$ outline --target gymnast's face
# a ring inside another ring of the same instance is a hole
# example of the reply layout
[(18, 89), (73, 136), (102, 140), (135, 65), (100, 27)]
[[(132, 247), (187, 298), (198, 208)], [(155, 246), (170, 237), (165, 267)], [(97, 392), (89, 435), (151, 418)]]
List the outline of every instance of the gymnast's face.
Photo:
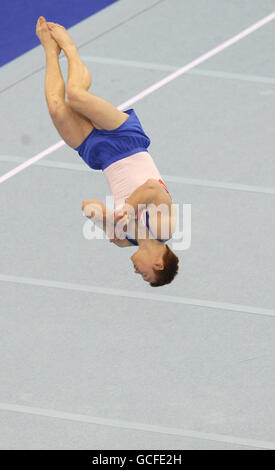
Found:
[(156, 280), (155, 274), (153, 269), (158, 270), (163, 270), (164, 268), (162, 257), (161, 255), (157, 255), (156, 253), (152, 254), (146, 250), (139, 248), (134, 254), (131, 258), (132, 264), (133, 262), (134, 272), (141, 275), (143, 279), (147, 282), (155, 282)]

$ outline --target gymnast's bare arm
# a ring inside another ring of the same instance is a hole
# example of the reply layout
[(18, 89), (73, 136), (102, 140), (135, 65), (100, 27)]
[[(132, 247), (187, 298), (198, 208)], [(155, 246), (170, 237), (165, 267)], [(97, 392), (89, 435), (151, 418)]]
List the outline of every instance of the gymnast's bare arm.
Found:
[(119, 239), (115, 237), (114, 239), (110, 239), (110, 242), (113, 243), (122, 248), (124, 247), (133, 246), (126, 238), (121, 240), (122, 239)]
[(137, 213), (139, 204), (154, 204), (157, 206), (161, 204), (167, 204), (169, 207), (171, 204), (171, 199), (169, 195), (159, 183), (156, 179), (148, 179), (145, 183), (137, 188), (126, 201), (129, 205), (133, 207), (135, 213)]
[[(94, 223), (102, 229), (108, 236), (108, 232), (112, 227), (114, 223), (114, 216), (113, 211), (107, 209), (105, 205), (101, 201), (94, 199), (83, 200), (82, 206), (82, 210), (87, 218), (93, 219)], [(110, 241), (120, 247), (132, 246), (130, 242), (126, 239), (120, 239), (115, 236), (110, 237)], [(108, 220), (110, 224), (108, 227)]]
[[(115, 215), (115, 221), (118, 222), (121, 217), (125, 217), (127, 213), (132, 217), (136, 214), (139, 208), (139, 205), (145, 205), (150, 216), (150, 227), (157, 238), (163, 238), (162, 233), (162, 228), (166, 234), (165, 238), (170, 238), (174, 231), (174, 217), (172, 209), (172, 200), (170, 196), (156, 179), (148, 179), (145, 183), (137, 188), (126, 201), (126, 205), (121, 209), (119, 214)], [(163, 207), (163, 212), (159, 213), (157, 209)], [(130, 207), (130, 214), (129, 212)]]

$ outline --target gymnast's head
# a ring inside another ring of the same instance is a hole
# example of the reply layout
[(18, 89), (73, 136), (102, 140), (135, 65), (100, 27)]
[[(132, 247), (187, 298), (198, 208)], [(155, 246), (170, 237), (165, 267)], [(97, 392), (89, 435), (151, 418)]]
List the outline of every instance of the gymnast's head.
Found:
[(149, 250), (146, 245), (141, 245), (131, 258), (134, 268), (135, 273), (140, 274), (144, 280), (149, 283), (152, 287), (156, 287), (171, 283), (177, 274), (178, 272), (178, 267), (179, 259), (168, 246), (167, 244), (160, 243), (156, 242), (153, 247), (151, 245)]

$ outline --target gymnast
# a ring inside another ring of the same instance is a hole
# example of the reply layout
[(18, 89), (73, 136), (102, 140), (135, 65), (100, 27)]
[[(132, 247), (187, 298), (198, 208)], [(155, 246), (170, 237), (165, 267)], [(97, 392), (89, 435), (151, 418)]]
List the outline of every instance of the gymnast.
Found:
[[(44, 49), (46, 58), (45, 93), (49, 114), (58, 132), (67, 145), (76, 150), (91, 169), (103, 171), (108, 182), (114, 199), (114, 211), (107, 209), (103, 203), (95, 199), (83, 200), (82, 209), (86, 217), (90, 218), (108, 234), (111, 242), (120, 247), (139, 246), (131, 258), (134, 271), (153, 287), (169, 284), (178, 273), (178, 259), (165, 242), (171, 238), (175, 229), (175, 221), (173, 209), (174, 204), (167, 188), (148, 150), (150, 139), (145, 133), (134, 110), (130, 109), (123, 112), (107, 101), (89, 92), (92, 81), (91, 74), (78, 55), (78, 49), (68, 32), (63, 26), (48, 21), (43, 17), (39, 17), (36, 27), (36, 33)], [(67, 102), (65, 98), (65, 84), (58, 59), (62, 49), (68, 61)], [(158, 211), (158, 207), (166, 207), (166, 211)], [(109, 220), (113, 225), (111, 233)], [(163, 226), (166, 235), (163, 239)]]

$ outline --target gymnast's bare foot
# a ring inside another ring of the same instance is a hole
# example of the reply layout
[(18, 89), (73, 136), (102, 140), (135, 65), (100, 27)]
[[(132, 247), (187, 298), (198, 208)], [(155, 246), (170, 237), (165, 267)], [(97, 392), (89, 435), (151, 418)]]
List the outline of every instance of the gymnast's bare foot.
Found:
[(39, 17), (36, 27), (36, 34), (40, 40), (41, 43), (45, 50), (45, 52), (49, 52), (49, 51), (57, 53), (59, 55), (61, 51), (61, 49), (57, 43), (52, 37), (46, 21), (44, 17)]
[(59, 46), (64, 52), (67, 57), (70, 55), (77, 53), (77, 47), (70, 35), (66, 29), (66, 28), (58, 24), (50, 22), (48, 22), (48, 27), (50, 31), (52, 38), (56, 41)]
[(89, 70), (79, 57), (77, 47), (66, 29), (62, 26), (56, 23), (48, 22), (48, 26), (52, 37), (58, 44), (64, 52), (68, 59), (69, 60), (74, 59), (72, 60), (77, 61), (79, 76), (79, 81), (84, 89), (88, 90), (92, 82), (92, 78)]

